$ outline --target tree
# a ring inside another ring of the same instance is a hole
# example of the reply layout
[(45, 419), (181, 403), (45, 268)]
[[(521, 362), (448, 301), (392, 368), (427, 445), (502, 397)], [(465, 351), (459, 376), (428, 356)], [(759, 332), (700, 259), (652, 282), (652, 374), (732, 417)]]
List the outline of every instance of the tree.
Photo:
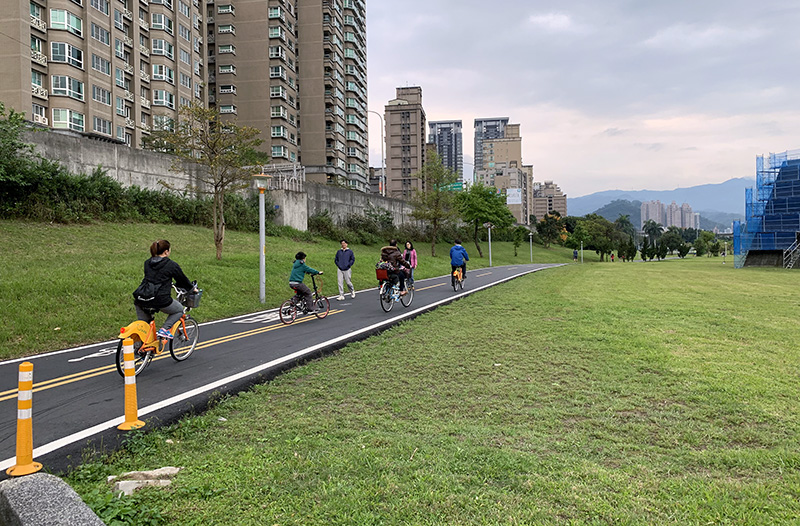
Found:
[(469, 190), (458, 195), (457, 204), (463, 220), (473, 225), (474, 229), (473, 237), (479, 256), (484, 257), (478, 240), (479, 228), (486, 223), (491, 223), (495, 226), (501, 228), (511, 225), (514, 221), (514, 217), (506, 206), (504, 197), (496, 192), (494, 188), (484, 186), (480, 184), (473, 184)]
[(411, 202), (413, 208), (412, 217), (418, 220), (428, 222), (431, 228), (431, 256), (436, 257), (436, 245), (440, 228), (447, 221), (457, 218), (458, 212), (455, 203), (455, 194), (448, 187), (457, 180), (457, 173), (443, 166), (441, 159), (435, 152), (431, 152), (423, 166), (421, 171), (412, 175), (422, 181), (422, 189), (414, 192)]
[[(225, 234), (224, 197), (228, 194), (249, 187), (253, 178), (251, 172), (244, 169), (258, 154), (253, 153), (263, 141), (259, 138), (260, 130), (251, 127), (239, 126), (233, 122), (223, 121), (217, 109), (211, 108), (207, 109), (197, 102), (180, 108), (177, 122), (156, 130), (142, 141), (144, 148), (173, 153), (175, 157), (171, 167), (171, 171), (184, 172), (194, 176), (188, 190), (212, 196), (212, 221), (217, 260), (221, 259)], [(205, 169), (194, 173), (192, 165), (199, 165)]]
[(715, 236), (712, 232), (706, 231), (701, 230), (697, 239), (695, 240), (694, 245), (696, 252), (696, 257), (700, 257), (705, 254), (709, 251), (709, 247)]
[(605, 261), (605, 256), (613, 251), (617, 244), (615, 236), (615, 231), (614, 224), (601, 216), (594, 214), (588, 214), (583, 221), (580, 222), (576, 230), (582, 229), (585, 233), (584, 247), (595, 251), (600, 257), (601, 261)]
[(512, 241), (514, 248), (514, 256), (516, 257), (518, 254), (518, 249), (521, 245), (525, 238), (530, 232), (525, 226), (519, 225), (512, 230)]
[(669, 253), (673, 253), (683, 243), (683, 239), (679, 228), (675, 226), (670, 226), (660, 239), (660, 242), (665, 244), (669, 252)]
[(630, 219), (630, 215), (621, 215), (615, 220), (614, 224), (615, 228), (620, 232), (631, 238), (635, 236), (635, 228)]
[(661, 236), (663, 231), (663, 226), (651, 219), (649, 219), (644, 223), (643, 228), (644, 233), (649, 237), (651, 245), (655, 246), (658, 240)]
[(21, 184), (20, 174), (30, 162), (36, 158), (32, 145), (23, 141), (22, 134), (29, 126), (25, 119), (24, 114), (16, 111), (12, 108), (6, 109), (5, 105), (0, 101), (0, 184)]
[(678, 248), (677, 250), (679, 258), (685, 258), (685, 257), (688, 253), (690, 249), (690, 245), (686, 244), (687, 243), (682, 243)]
[(536, 229), (543, 241), (545, 248), (548, 248), (551, 243), (560, 239), (564, 231), (564, 223), (558, 211), (553, 210), (553, 211), (549, 213), (540, 221), (536, 225)]

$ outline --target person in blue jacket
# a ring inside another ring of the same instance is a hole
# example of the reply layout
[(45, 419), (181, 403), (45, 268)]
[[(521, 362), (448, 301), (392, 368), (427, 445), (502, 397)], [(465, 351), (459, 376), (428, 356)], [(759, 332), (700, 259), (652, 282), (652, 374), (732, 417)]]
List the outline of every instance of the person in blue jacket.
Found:
[(452, 273), (455, 272), (456, 268), (461, 267), (464, 281), (466, 278), (466, 263), (469, 259), (467, 252), (461, 244), (460, 239), (455, 239), (455, 245), (450, 249), (451, 265), (451, 285), (455, 283), (455, 278)]

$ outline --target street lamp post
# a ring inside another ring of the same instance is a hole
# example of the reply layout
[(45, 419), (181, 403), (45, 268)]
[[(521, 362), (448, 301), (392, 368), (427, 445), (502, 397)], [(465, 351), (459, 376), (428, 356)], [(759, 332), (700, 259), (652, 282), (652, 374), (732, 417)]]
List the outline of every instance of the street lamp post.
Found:
[(269, 176), (263, 173), (252, 175), (259, 190), (259, 241), (260, 245), (259, 250), (259, 275), (260, 301), (263, 305), (265, 302), (265, 235), (265, 192), (267, 188)]
[(378, 116), (381, 122), (381, 175), (379, 181), (379, 192), (381, 196), (386, 196), (386, 189), (385, 156), (385, 144), (384, 133), (385, 133), (383, 116), (379, 113), (373, 110), (366, 110), (370, 113), (372, 113)]
[(530, 249), (530, 259), (531, 263), (533, 262), (532, 243), (533, 232), (529, 232), (528, 237), (529, 235)]

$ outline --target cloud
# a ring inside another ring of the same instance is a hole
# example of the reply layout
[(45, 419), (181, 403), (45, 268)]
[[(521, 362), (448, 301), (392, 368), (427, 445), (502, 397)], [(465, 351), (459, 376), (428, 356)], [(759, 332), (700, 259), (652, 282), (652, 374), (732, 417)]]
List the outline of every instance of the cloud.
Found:
[(750, 42), (759, 38), (762, 34), (758, 30), (751, 28), (747, 29), (727, 27), (715, 24), (704, 26), (681, 23), (666, 28), (659, 31), (654, 35), (643, 42), (646, 47), (687, 52), (709, 48), (729, 46), (736, 46)]
[(571, 32), (578, 31), (580, 28), (574, 23), (569, 15), (562, 13), (546, 13), (548, 14), (531, 15), (528, 20), (529, 23), (539, 28), (549, 32)]
[(608, 128), (602, 132), (602, 135), (611, 136), (611, 137), (616, 136), (622, 135), (628, 132), (628, 130), (626, 130), (618, 128)]

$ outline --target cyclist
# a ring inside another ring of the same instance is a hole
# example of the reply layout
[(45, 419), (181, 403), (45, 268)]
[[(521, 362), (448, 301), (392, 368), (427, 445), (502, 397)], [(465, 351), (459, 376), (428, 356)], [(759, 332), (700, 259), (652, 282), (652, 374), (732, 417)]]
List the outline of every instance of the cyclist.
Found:
[(408, 267), (409, 263), (405, 260), (397, 247), (397, 241), (393, 238), (387, 246), (381, 248), (381, 261), (388, 263), (390, 268), (386, 269), (393, 286), (399, 280), (400, 295), (403, 296), (407, 294), (405, 283), (405, 272), (402, 267)]
[(158, 240), (150, 246), (151, 257), (144, 264), (144, 278), (141, 284), (134, 293), (134, 303), (138, 320), (144, 321), (148, 323), (153, 319), (153, 311), (159, 311), (166, 313), (167, 317), (162, 328), (158, 329), (157, 334), (158, 339), (172, 339), (171, 327), (180, 319), (183, 313), (183, 306), (176, 300), (171, 297), (171, 286), (174, 279), (178, 287), (196, 292), (196, 288), (185, 275), (179, 265), (170, 259), (171, 246), (168, 240)]
[(309, 287), (303, 283), (304, 278), (306, 274), (321, 275), (324, 271), (318, 271), (305, 264), (306, 254), (300, 250), (295, 256), (295, 258), (289, 279), (289, 286), (296, 291), (298, 295), (302, 296), (305, 302), (306, 308), (309, 313), (314, 313), (316, 309), (311, 291)]
[(450, 248), (451, 266), (451, 285), (455, 285), (455, 277), (452, 273), (460, 266), (462, 270), (462, 280), (466, 280), (466, 263), (469, 259), (467, 252), (461, 244), (460, 239), (454, 239), (454, 246)]

